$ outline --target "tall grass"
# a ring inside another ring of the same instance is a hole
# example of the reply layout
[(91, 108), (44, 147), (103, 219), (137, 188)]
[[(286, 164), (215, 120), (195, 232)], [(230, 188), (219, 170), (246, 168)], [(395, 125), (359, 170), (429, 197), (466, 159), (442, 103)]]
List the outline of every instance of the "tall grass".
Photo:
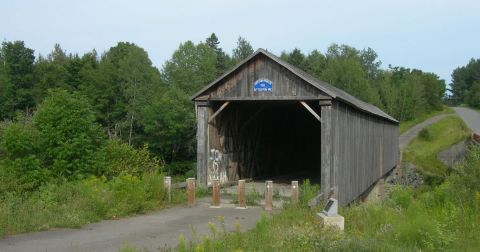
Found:
[(466, 139), (469, 135), (469, 130), (468, 128), (461, 119), (455, 116), (449, 116), (427, 127), (419, 133), (419, 137), (415, 138), (403, 152), (403, 161), (414, 163), (424, 176), (428, 184), (437, 184), (442, 181), (448, 174), (448, 167), (437, 159), (437, 154), (442, 150), (446, 149), (452, 145)]
[[(480, 147), (472, 147), (468, 151), (466, 160), (458, 165), (445, 179), (441, 185), (420, 190), (408, 187), (394, 186), (389, 197), (383, 201), (351, 205), (340, 209), (340, 213), (345, 217), (345, 229), (343, 233), (329, 227), (323, 226), (316, 219), (317, 209), (311, 210), (304, 205), (316, 190), (307, 182), (303, 183), (302, 205), (287, 205), (283, 211), (270, 217), (262, 217), (254, 229), (244, 232), (237, 230), (229, 233), (224, 230), (213, 230), (211, 236), (199, 241), (188, 243), (181, 239), (178, 247), (171, 250), (184, 251), (478, 251), (480, 244)], [(449, 118), (433, 127), (432, 133), (435, 139), (444, 134), (439, 134), (439, 129), (452, 124), (463, 129), (455, 118)], [(445, 140), (440, 140), (434, 148), (438, 148)], [(464, 134), (449, 132), (458, 137)], [(451, 141), (457, 137), (448, 136)]]
[(402, 121), (399, 126), (399, 129), (400, 133), (403, 133), (414, 126), (426, 120), (431, 117), (442, 114), (453, 113), (454, 111), (450, 108), (446, 106), (444, 106), (442, 110), (438, 111), (433, 111), (429, 113), (425, 113), (421, 115), (416, 116), (415, 119), (407, 121)]
[[(22, 194), (16, 193), (6, 193), (0, 196), (0, 236), (18, 233), (43, 230), (55, 227), (79, 227), (87, 223), (95, 222), (104, 219), (113, 219), (134, 214), (138, 214), (167, 205), (163, 184), (163, 175), (158, 173), (149, 173), (140, 177), (129, 175), (122, 175), (108, 180), (103, 177), (94, 177), (85, 180), (56, 183), (51, 183), (41, 187), (35, 192)], [(185, 197), (183, 191), (173, 191), (174, 195), (171, 199), (176, 202), (184, 201)]]
[[(171, 250), (182, 251), (477, 251), (480, 246), (480, 181), (480, 148), (470, 150), (466, 161), (457, 167), (458, 172), (447, 177), (443, 184), (428, 191), (420, 191), (412, 188), (396, 186), (392, 190), (391, 196), (383, 202), (358, 204), (339, 209), (345, 218), (345, 229), (343, 233), (333, 228), (324, 226), (317, 221), (316, 216), (318, 210), (312, 210), (302, 204), (294, 205), (287, 205), (283, 211), (270, 217), (262, 216), (253, 230), (241, 232), (238, 226), (234, 232), (227, 232), (223, 229), (212, 228), (211, 235), (198, 241), (186, 242), (184, 238), (180, 237), (178, 247)], [(306, 191), (315, 191), (310, 188), (305, 187)]]

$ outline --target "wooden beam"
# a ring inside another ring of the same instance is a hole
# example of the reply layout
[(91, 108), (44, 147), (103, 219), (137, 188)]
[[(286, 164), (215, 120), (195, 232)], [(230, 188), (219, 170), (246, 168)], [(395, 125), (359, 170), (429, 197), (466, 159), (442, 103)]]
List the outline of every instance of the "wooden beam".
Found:
[(320, 122), (322, 122), (322, 120), (318, 114), (305, 102), (304, 101), (300, 101), (300, 102), (314, 117)]
[(330, 197), (331, 185), (331, 171), (332, 149), (332, 137), (331, 132), (332, 128), (331, 121), (331, 106), (322, 106), (321, 109), (322, 122), (321, 125), (321, 192), (323, 195), (323, 200), (326, 201)]
[(265, 106), (262, 107), (258, 110), (248, 119), (247, 120), (242, 126), (243, 127), (241, 127), (239, 132), (242, 132), (256, 117), (264, 110)]
[(209, 118), (208, 123), (211, 123), (215, 118), (217, 116), (231, 103), (228, 101), (224, 103), (223, 103), (221, 107)]
[(321, 96), (252, 96), (230, 97), (226, 97), (222, 96), (218, 97), (210, 97), (203, 99), (206, 101), (260, 101), (303, 101), (307, 100), (312, 101), (327, 100), (331, 100), (331, 98), (327, 96), (323, 96), (319, 95)]
[(210, 108), (206, 106), (202, 106), (198, 105), (197, 108), (197, 178), (200, 185), (205, 186), (207, 185), (207, 177), (208, 155), (209, 152), (208, 147), (208, 125), (207, 121)]

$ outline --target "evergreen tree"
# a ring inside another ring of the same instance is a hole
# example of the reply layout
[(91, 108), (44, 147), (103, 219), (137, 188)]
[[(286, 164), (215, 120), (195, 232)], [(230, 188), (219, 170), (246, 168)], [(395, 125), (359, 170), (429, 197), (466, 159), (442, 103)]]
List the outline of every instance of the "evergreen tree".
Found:
[(238, 63), (252, 54), (253, 54), (254, 50), (250, 43), (244, 38), (240, 36), (237, 41), (237, 46), (234, 50), (233, 48), (232, 57), (234, 63)]
[(33, 98), (33, 91), (34, 81), (33, 77), (34, 69), (34, 50), (26, 47), (23, 41), (16, 41), (14, 42), (3, 42), (1, 50), (1, 67), (3, 67), (3, 76), (0, 80), (1, 81), (0, 88), (5, 92), (0, 93), (0, 105), (1, 119), (8, 118), (12, 118), (14, 114), (17, 110), (30, 112), (35, 104)]
[(220, 46), (219, 47), (220, 42), (214, 32), (206, 40), (206, 44), (215, 51), (216, 55), (216, 75), (217, 77), (221, 75), (229, 69), (232, 64), (232, 61), (228, 55), (224, 52)]

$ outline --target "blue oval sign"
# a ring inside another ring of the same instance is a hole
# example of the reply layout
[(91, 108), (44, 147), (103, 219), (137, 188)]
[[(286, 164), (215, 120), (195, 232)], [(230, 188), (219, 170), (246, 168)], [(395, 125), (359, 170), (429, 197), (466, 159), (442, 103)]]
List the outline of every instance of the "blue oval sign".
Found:
[(254, 82), (254, 89), (253, 87), (254, 92), (272, 92), (272, 86), (273, 86), (271, 81), (267, 79), (260, 79)]

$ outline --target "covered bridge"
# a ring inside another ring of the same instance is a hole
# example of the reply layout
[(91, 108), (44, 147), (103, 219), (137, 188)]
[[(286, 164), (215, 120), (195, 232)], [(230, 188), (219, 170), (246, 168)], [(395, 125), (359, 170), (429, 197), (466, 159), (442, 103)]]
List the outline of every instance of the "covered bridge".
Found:
[(282, 180), (293, 179), (298, 180), (306, 178), (321, 183), (321, 190), (325, 198), (333, 193), (341, 205), (348, 204), (362, 194), (378, 180), (396, 166), (399, 161), (398, 136), (398, 121), (376, 107), (362, 101), (343, 91), (315, 78), (264, 50), (259, 49), (232, 69), (205, 87), (191, 98), (195, 102), (197, 121), (197, 181), (203, 185), (210, 184), (212, 179), (220, 179), (221, 183), (245, 178)]

